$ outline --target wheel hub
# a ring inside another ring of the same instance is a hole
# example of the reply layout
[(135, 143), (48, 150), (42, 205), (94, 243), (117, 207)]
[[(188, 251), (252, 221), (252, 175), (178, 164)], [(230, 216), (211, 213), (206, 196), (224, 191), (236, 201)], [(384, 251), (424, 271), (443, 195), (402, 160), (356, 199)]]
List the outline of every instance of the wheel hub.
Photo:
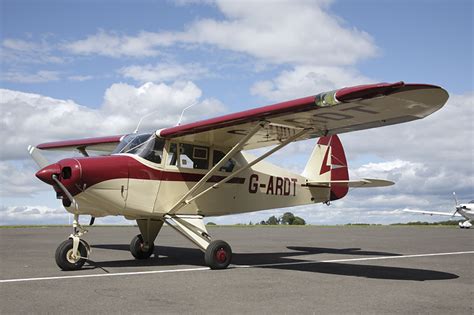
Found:
[(73, 249), (70, 249), (67, 253), (66, 258), (68, 261), (69, 262), (73, 264), (77, 263), (80, 258), (75, 255), (74, 256)]
[(221, 249), (217, 250), (216, 255), (215, 254), (216, 259), (219, 263), (223, 263), (225, 262), (227, 258), (227, 254), (225, 250), (223, 248), (219, 248)]

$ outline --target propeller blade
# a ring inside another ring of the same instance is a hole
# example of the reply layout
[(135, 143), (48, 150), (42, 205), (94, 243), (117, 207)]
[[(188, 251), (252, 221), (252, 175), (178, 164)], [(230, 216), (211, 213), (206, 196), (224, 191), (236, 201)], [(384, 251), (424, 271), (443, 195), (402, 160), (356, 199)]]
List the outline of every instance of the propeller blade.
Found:
[(458, 201), (456, 197), (456, 193), (454, 191), (453, 193), (453, 197), (455, 204), (455, 210), (451, 217), (451, 219), (454, 218), (454, 217), (458, 211), (459, 210)]
[(67, 189), (59, 180), (57, 177), (57, 175), (52, 175), (52, 177), (53, 181), (57, 184), (74, 206), (74, 207), (77, 213), (78, 211), (78, 207), (77, 203), (70, 192)]
[(90, 221), (89, 226), (92, 226), (93, 225), (95, 221), (95, 217), (91, 216), (91, 217)]
[(452, 215), (450, 219), (454, 218), (454, 217), (458, 211), (457, 207), (456, 209)]
[(456, 197), (456, 193), (454, 191), (453, 193), (453, 197), (455, 204), (456, 208), (458, 205), (458, 201)]
[(40, 150), (35, 147), (30, 145), (29, 147), (28, 145), (28, 151), (33, 160), (35, 161), (40, 168), (43, 168), (50, 164), (46, 158), (41, 154)]

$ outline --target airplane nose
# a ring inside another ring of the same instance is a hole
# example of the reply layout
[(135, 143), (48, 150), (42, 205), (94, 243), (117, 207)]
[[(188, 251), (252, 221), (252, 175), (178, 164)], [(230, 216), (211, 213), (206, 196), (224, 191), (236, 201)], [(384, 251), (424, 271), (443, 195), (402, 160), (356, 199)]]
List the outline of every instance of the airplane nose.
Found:
[(46, 183), (52, 185), (54, 184), (54, 180), (53, 182), (52, 177), (55, 173), (57, 175), (61, 173), (61, 167), (58, 163), (54, 163), (54, 164), (49, 165), (40, 170), (35, 174), (37, 178)]

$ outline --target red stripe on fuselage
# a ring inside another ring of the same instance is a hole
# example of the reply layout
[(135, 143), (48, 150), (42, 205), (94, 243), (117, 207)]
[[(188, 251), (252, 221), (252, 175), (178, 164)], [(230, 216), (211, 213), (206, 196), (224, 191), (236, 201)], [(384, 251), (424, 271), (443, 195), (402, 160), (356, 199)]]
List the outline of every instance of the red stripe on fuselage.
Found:
[[(114, 155), (110, 156), (79, 158), (76, 160), (81, 164), (82, 176), (78, 187), (90, 187), (96, 184), (110, 180), (125, 178), (147, 180), (176, 181), (197, 182), (202, 179), (205, 174), (188, 173), (176, 171), (177, 172), (155, 169), (141, 163), (132, 157), (120, 155)], [(223, 180), (226, 176), (213, 175), (207, 182), (215, 183)], [(228, 181), (228, 183), (234, 183), (243, 184), (246, 178), (239, 177), (235, 177)]]

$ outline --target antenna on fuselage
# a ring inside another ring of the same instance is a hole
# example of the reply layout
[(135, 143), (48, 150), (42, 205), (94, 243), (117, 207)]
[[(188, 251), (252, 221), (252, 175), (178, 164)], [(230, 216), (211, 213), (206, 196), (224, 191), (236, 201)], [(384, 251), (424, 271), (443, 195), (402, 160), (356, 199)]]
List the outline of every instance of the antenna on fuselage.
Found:
[(197, 101), (188, 106), (184, 108), (182, 112), (176, 125), (177, 126), (179, 126), (183, 117), (185, 111), (198, 103)]
[(159, 111), (154, 111), (152, 112), (147, 114), (142, 117), (139, 121), (136, 128), (133, 133), (135, 134), (138, 133), (139, 128), (143, 120), (147, 117), (158, 112)]

